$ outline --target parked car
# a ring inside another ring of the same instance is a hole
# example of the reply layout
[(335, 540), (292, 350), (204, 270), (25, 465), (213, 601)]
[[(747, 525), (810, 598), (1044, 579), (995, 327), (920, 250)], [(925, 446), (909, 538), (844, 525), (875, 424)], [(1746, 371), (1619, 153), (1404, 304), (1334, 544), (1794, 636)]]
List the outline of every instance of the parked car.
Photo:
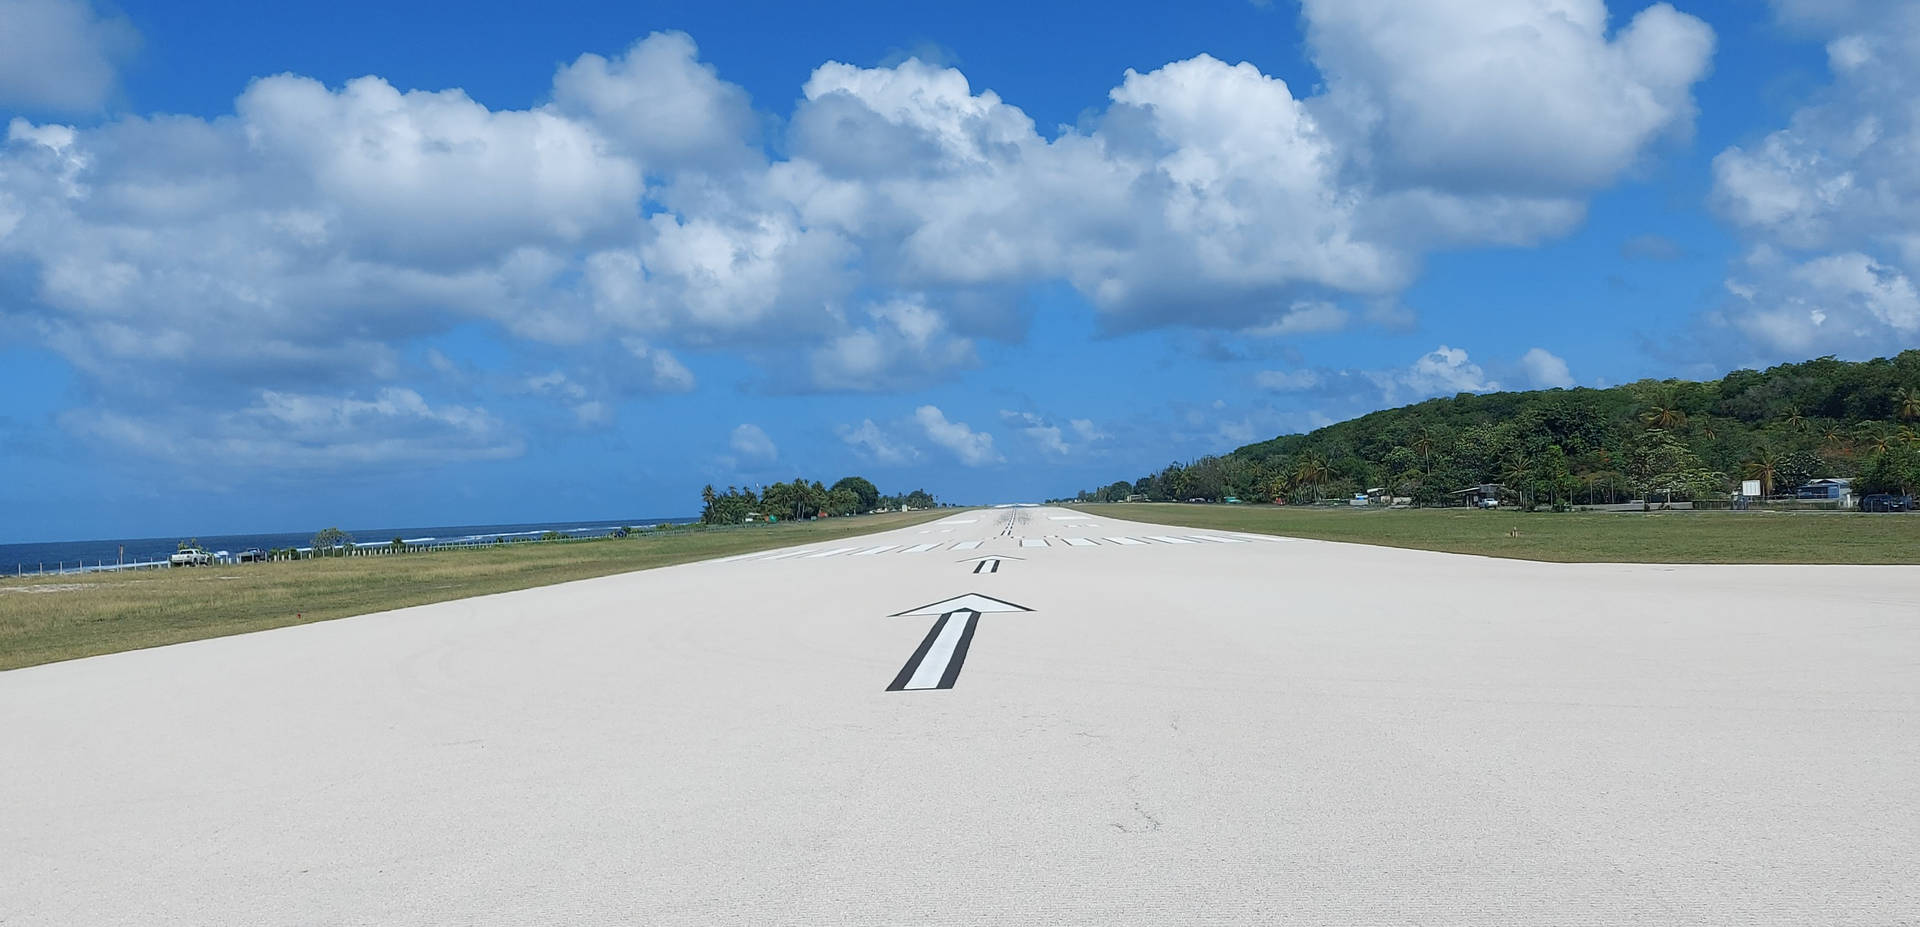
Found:
[(212, 553), (200, 548), (185, 548), (177, 551), (169, 557), (169, 563), (173, 566), (188, 566), (211, 565), (213, 561)]
[(1908, 512), (1914, 510), (1914, 499), (1910, 496), (1881, 493), (1867, 495), (1861, 498), (1858, 508), (1862, 512)]
[(263, 562), (268, 559), (266, 553), (260, 549), (256, 548), (251, 548), (238, 553), (236, 559), (238, 563)]

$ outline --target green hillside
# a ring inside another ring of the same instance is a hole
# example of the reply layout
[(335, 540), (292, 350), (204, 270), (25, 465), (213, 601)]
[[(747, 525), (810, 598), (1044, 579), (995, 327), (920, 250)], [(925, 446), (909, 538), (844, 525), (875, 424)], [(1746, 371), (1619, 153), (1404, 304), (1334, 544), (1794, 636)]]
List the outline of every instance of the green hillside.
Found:
[(1425, 505), (1445, 504), (1448, 492), (1481, 483), (1502, 483), (1514, 501), (1533, 506), (1618, 502), (1637, 499), (1722, 500), (1744, 479), (1759, 479), (1768, 495), (1787, 492), (1813, 478), (1853, 477), (1856, 492), (1913, 493), (1920, 484), (1920, 349), (1890, 357), (1852, 363), (1828, 357), (1761, 370), (1736, 370), (1714, 381), (1647, 380), (1607, 389), (1580, 388), (1459, 395), (1373, 413), (1303, 434), (1286, 435), (1079, 494), (1082, 501), (1117, 501), (1141, 494), (1155, 501), (1188, 499), (1311, 502), (1381, 487)]

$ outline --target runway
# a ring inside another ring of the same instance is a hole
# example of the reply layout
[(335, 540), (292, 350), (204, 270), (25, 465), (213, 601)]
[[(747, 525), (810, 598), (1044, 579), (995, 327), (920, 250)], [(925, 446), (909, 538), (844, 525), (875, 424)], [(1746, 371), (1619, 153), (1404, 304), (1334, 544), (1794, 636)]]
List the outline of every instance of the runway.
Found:
[(0, 673), (0, 925), (615, 924), (1920, 925), (1920, 568), (1540, 564), (1129, 523), (1055, 508), (969, 510), (928, 525), (824, 544)]

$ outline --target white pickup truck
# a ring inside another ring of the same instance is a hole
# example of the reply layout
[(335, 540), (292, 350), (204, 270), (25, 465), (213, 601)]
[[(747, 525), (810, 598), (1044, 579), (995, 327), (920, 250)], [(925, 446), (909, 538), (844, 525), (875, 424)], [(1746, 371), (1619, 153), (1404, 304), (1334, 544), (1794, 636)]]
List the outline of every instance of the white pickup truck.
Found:
[(169, 563), (173, 566), (188, 566), (211, 565), (213, 561), (212, 555), (208, 551), (198, 548), (185, 548), (179, 550), (170, 556)]

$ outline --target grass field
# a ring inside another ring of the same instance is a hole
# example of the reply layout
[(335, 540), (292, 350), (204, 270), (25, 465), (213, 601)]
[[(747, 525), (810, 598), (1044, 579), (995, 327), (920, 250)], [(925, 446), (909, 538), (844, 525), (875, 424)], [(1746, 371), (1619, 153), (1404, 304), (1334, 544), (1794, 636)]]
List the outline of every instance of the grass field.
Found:
[(1454, 509), (1363, 509), (1134, 503), (1079, 505), (1075, 509), (1132, 521), (1500, 557), (1560, 562), (1728, 563), (1789, 564), (1920, 564), (1920, 515), (1871, 515), (1840, 513), (1697, 512), (1614, 513), (1532, 513)]
[(615, 539), (529, 544), (405, 555), (0, 580), (0, 670), (330, 619), (863, 534), (924, 523), (953, 513), (949, 510), (707, 530), (681, 529)]

